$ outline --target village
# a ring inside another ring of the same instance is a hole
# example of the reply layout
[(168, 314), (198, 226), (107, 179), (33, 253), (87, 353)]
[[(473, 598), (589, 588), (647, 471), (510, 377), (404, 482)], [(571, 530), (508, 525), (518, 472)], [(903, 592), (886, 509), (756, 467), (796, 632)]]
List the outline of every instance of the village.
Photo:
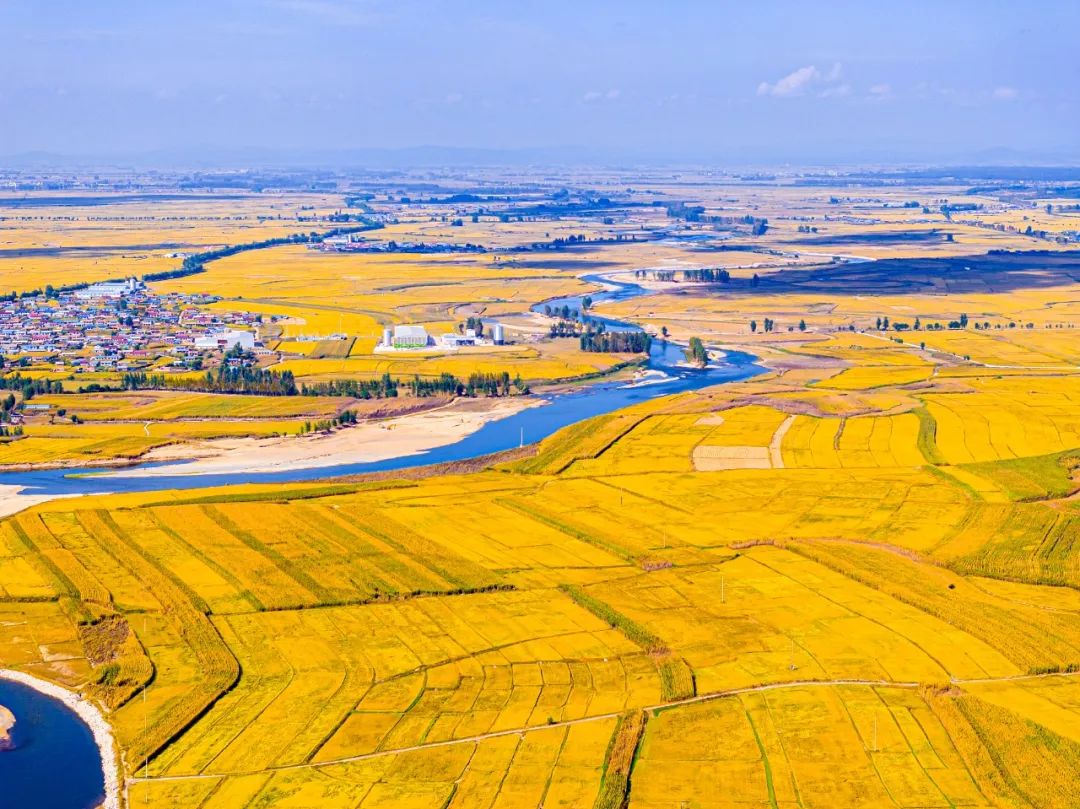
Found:
[(161, 295), (154, 293), (140, 280), (133, 278), (121, 281), (98, 283), (74, 291), (52, 292), (0, 301), (0, 354), (17, 365), (52, 363), (56, 371), (75, 373), (110, 371), (122, 372), (151, 366), (198, 367), (204, 353), (238, 347), (251, 352), (257, 348), (256, 329), (265, 316), (243, 312), (209, 311), (201, 307), (218, 299), (212, 296), (170, 293)]

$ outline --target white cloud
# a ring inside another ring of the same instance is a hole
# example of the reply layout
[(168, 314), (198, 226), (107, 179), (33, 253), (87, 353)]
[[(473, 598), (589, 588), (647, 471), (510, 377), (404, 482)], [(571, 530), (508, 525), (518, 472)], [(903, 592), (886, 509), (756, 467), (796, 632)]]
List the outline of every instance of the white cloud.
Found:
[(802, 66), (772, 83), (763, 80), (757, 87), (757, 95), (784, 98), (804, 96), (815, 91), (819, 97), (838, 97), (850, 94), (850, 86), (841, 82), (843, 75), (842, 65), (837, 62), (824, 72), (814, 65)]
[(460, 103), (464, 100), (464, 96), (460, 93), (456, 92), (452, 92), (447, 94), (445, 98), (445, 103), (449, 105), (455, 105)]
[(882, 98), (890, 96), (892, 92), (892, 89), (890, 85), (886, 83), (881, 83), (870, 86), (868, 91), (871, 96), (878, 98)]
[(782, 97), (802, 95), (811, 84), (821, 79), (820, 71), (813, 65), (799, 68), (783, 77), (773, 84), (762, 81), (757, 88), (758, 95), (768, 95)]
[(827, 87), (818, 94), (820, 98), (845, 97), (851, 94), (851, 86), (846, 83)]
[(621, 96), (621, 91), (616, 88), (611, 88), (606, 91), (592, 90), (586, 92), (582, 97), (583, 103), (596, 103), (604, 100), (611, 101), (617, 100)]
[(1020, 93), (1015, 88), (1008, 86), (999, 86), (994, 89), (992, 93), (994, 99), (1005, 101), (1009, 101), (1017, 99)]

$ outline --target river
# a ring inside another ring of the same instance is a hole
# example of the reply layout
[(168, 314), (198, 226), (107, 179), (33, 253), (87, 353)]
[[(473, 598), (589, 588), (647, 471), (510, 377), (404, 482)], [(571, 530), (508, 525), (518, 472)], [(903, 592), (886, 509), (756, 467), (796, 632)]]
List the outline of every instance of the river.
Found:
[(37, 809), (87, 809), (101, 805), (105, 798), (105, 778), (100, 754), (90, 729), (77, 714), (61, 702), (22, 683), (0, 679), (0, 703), (14, 714), (16, 721), (12, 734), (13, 747), (0, 751), (0, 807), (33, 807)]
[[(649, 372), (642, 381), (597, 381), (566, 392), (540, 395), (545, 405), (530, 408), (489, 423), (459, 441), (419, 453), (366, 462), (345, 463), (333, 466), (306, 467), (270, 472), (234, 472), (219, 474), (190, 474), (139, 476), (129, 466), (122, 476), (113, 476), (99, 468), (44, 470), (0, 473), (0, 485), (21, 486), (25, 495), (68, 495), (139, 492), (197, 488), (246, 483), (302, 482), (340, 476), (401, 469), (430, 464), (465, 460), (541, 440), (560, 429), (587, 418), (607, 413), (650, 399), (748, 378), (765, 371), (749, 353), (725, 352), (724, 360), (701, 370), (684, 365), (683, 347), (671, 342), (654, 339), (646, 365)], [(640, 285), (613, 281), (594, 274), (582, 279), (605, 285), (605, 291), (592, 294), (593, 305), (606, 301), (624, 300), (649, 293)], [(614, 319), (589, 316), (610, 330), (637, 330), (639, 326)], [(547, 301), (547, 306), (581, 309), (581, 296)], [(155, 466), (180, 467), (182, 462)], [(542, 312), (545, 303), (532, 308)]]

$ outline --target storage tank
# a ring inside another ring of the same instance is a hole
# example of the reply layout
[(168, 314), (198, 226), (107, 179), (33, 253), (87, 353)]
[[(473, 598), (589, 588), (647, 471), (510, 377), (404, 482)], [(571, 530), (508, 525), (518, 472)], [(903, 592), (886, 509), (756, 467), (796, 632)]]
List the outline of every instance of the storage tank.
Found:
[(393, 344), (393, 332), (391, 328), (387, 327), (388, 328), (384, 328), (383, 334), (382, 345), (388, 347)]
[(504, 328), (502, 324), (496, 323), (491, 326), (491, 333), (493, 344), (500, 345), (504, 344), (505, 340)]

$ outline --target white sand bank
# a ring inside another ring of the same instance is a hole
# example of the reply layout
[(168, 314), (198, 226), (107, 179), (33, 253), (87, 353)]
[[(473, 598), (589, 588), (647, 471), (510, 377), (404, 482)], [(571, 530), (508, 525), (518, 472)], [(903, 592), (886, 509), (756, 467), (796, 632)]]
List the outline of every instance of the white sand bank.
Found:
[(461, 440), (491, 421), (505, 418), (529, 407), (543, 404), (543, 400), (522, 397), (500, 399), (456, 400), (445, 407), (374, 422), (364, 422), (329, 433), (261, 439), (248, 438), (211, 441), (185, 448), (166, 448), (168, 454), (147, 454), (145, 461), (176, 460), (186, 448), (193, 450), (186, 456), (196, 458), (188, 463), (153, 468), (123, 469), (108, 473), (108, 477), (142, 477), (273, 472), (303, 468), (315, 468), (374, 461), (417, 454)]

